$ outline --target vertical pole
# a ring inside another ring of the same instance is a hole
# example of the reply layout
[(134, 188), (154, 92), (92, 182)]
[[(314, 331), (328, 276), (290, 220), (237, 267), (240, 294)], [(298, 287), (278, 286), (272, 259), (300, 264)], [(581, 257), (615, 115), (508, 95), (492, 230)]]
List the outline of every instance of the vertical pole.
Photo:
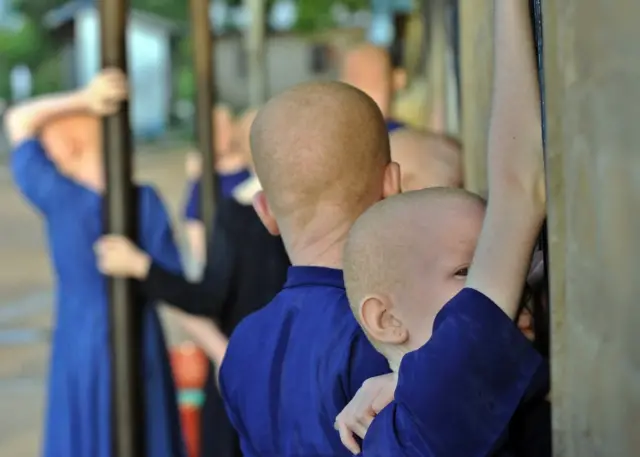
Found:
[(209, 12), (209, 0), (190, 0), (191, 23), (196, 84), (196, 134), (198, 147), (202, 157), (203, 172), (201, 178), (201, 193), (200, 197), (202, 219), (205, 225), (206, 237), (207, 242), (211, 239), (213, 230), (214, 216), (214, 206), (217, 189), (217, 174), (215, 173), (214, 140), (215, 130), (213, 125), (212, 112), (215, 101), (215, 87), (213, 79), (214, 66), (213, 57), (213, 37)]
[(459, 2), (460, 64), (461, 116), (461, 136), (464, 147), (464, 168), (465, 188), (482, 196), (487, 194), (487, 147), (488, 121), (490, 117), (493, 70), (493, 0), (463, 0)]
[(251, 107), (257, 107), (264, 103), (267, 98), (267, 72), (265, 50), (266, 28), (266, 0), (245, 0), (245, 6), (250, 13), (251, 21), (250, 26), (247, 28), (245, 37), (248, 61), (249, 88), (249, 102)]
[(640, 2), (605, 2), (598, 0), (543, 0), (545, 51), (544, 59), (547, 121), (547, 185), (552, 333), (551, 341), (554, 453), (556, 457), (637, 457), (640, 453), (640, 362), (638, 349), (640, 345), (640, 316), (638, 272), (640, 268), (640, 155), (638, 151), (640, 132), (637, 121), (640, 117), (640, 48), (636, 45), (640, 40)]
[[(112, 456), (117, 457), (139, 457), (145, 455), (144, 395), (142, 377), (142, 330), (141, 307), (136, 306), (136, 296), (133, 282), (127, 279), (111, 278), (109, 282), (110, 316), (112, 423)], [(103, 146), (106, 176), (105, 215), (105, 228), (107, 233), (119, 234), (135, 240), (137, 236), (137, 197), (132, 184), (132, 144), (129, 122), (128, 104), (124, 103), (118, 113), (103, 119)], [(103, 0), (99, 2), (100, 12), (102, 67), (115, 67), (127, 73), (126, 53), (126, 31), (129, 4), (127, 0)]]
[(434, 132), (443, 133), (447, 133), (447, 116), (446, 101), (447, 83), (446, 79), (447, 69), (446, 61), (447, 45), (445, 21), (446, 7), (446, 0), (430, 0), (426, 2), (426, 6), (428, 13), (427, 19), (430, 25), (429, 46), (430, 46), (427, 71), (428, 79), (428, 97), (430, 101), (428, 109), (429, 123), (428, 128)]

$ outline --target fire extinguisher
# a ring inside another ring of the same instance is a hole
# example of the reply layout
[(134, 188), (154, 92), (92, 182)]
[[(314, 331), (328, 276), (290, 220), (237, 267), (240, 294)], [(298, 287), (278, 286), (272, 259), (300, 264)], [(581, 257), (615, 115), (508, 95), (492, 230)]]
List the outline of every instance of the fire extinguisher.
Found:
[(182, 429), (188, 457), (198, 457), (200, 449), (200, 413), (204, 400), (203, 388), (207, 377), (210, 364), (204, 352), (193, 343), (189, 342), (173, 348), (170, 353), (172, 369), (178, 392), (178, 402)]

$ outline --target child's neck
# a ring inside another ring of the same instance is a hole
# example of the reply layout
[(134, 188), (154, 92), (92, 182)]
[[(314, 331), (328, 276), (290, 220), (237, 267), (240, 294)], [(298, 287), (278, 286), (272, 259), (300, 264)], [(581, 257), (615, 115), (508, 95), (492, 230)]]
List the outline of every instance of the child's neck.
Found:
[(387, 359), (390, 368), (393, 372), (397, 374), (399, 370), (402, 359), (407, 352), (401, 347), (393, 345), (388, 347), (384, 349), (384, 354)]

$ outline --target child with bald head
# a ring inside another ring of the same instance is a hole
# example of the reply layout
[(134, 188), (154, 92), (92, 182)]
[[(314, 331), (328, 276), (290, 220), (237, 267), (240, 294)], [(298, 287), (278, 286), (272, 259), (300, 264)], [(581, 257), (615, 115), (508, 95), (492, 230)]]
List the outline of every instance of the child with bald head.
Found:
[(434, 187), (448, 187), (457, 188), (462, 186), (463, 182), (462, 155), (460, 144), (445, 135), (405, 128), (394, 131), (390, 135), (391, 156), (393, 161), (400, 165), (401, 173), (401, 188), (403, 192)]
[[(117, 69), (108, 69), (99, 73), (86, 88), (67, 93), (47, 95), (13, 107), (5, 116), (6, 130), (12, 146), (11, 171), (17, 187), (28, 202), (40, 213), (46, 224), (46, 232), (56, 278), (55, 329), (52, 336), (52, 354), (48, 386), (49, 390), (43, 456), (108, 457), (112, 455), (111, 373), (112, 363), (109, 341), (109, 308), (106, 278), (97, 270), (93, 244), (103, 233), (105, 177), (102, 146), (101, 117), (116, 113), (127, 96), (127, 78)], [(144, 330), (140, 345), (145, 376), (145, 415), (146, 457), (182, 456), (184, 452), (174, 389), (161, 323), (151, 299), (139, 302), (141, 324)], [(131, 197), (137, 199), (138, 242), (164, 268), (177, 273), (182, 269), (166, 209), (155, 189), (148, 185), (139, 185)]]
[(244, 454), (283, 457), (349, 455), (333, 428), (334, 419), (367, 378), (390, 372), (387, 360), (372, 347), (350, 311), (341, 270), (344, 244), (351, 225), (363, 212), (377, 201), (399, 192), (400, 180), (398, 165), (391, 162), (388, 134), (383, 116), (373, 100), (358, 89), (339, 82), (305, 84), (289, 89), (271, 100), (259, 111), (251, 130), (251, 149), (257, 175), (264, 189), (257, 196), (254, 205), (265, 226), (273, 234), (281, 234), (292, 264), (283, 289), (268, 305), (245, 319), (232, 334), (220, 372), (220, 387), (230, 418), (240, 435)]
[(406, 76), (402, 70), (394, 67), (390, 53), (385, 49), (370, 43), (363, 43), (349, 49), (344, 57), (341, 72), (340, 80), (361, 90), (372, 98), (376, 102), (384, 117), (389, 133), (405, 127), (403, 123), (393, 119), (391, 110), (394, 94), (405, 85)]
[(344, 443), (356, 454), (360, 450), (351, 433), (364, 437), (362, 456), (490, 456), (503, 444), (501, 440), (517, 408), (543, 368), (542, 358), (514, 323), (537, 236), (544, 220), (545, 200), (538, 88), (527, 0), (496, 0), (496, 78), (489, 146), (489, 206), (478, 197), (460, 189), (435, 188), (405, 193), (377, 203), (355, 222), (346, 244), (344, 262), (346, 288), (353, 313), (371, 342), (387, 358), (396, 375), (385, 378), (397, 382), (392, 403), (357, 423), (345, 423), (343, 411), (336, 424)]
[[(230, 108), (220, 103), (213, 110), (213, 118), (215, 137), (214, 147), (215, 169), (210, 172), (218, 175), (219, 193), (218, 198), (230, 198), (237, 187), (249, 179), (251, 175), (248, 165), (248, 154), (237, 148), (235, 139), (238, 135), (238, 129)], [(186, 167), (188, 182), (187, 198), (184, 210), (185, 229), (191, 252), (199, 263), (203, 262), (205, 255), (205, 234), (204, 225), (201, 219), (201, 197), (202, 158), (200, 153), (194, 152), (187, 157)], [(242, 124), (245, 120), (239, 119), (237, 124)], [(248, 138), (248, 129), (245, 129), (244, 133)]]

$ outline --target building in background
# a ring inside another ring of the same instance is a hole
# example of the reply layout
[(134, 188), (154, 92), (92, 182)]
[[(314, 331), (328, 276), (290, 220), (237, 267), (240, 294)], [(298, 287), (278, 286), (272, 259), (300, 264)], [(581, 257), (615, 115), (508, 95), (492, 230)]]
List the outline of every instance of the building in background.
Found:
[[(127, 41), (129, 82), (131, 90), (130, 105), (131, 112), (130, 116), (133, 135), (139, 138), (151, 139), (162, 135), (168, 127), (170, 115), (173, 85), (172, 80), (171, 45), (173, 36), (179, 32), (177, 24), (155, 15), (134, 10), (130, 13), (130, 18)], [(53, 32), (55, 39), (64, 40), (65, 44), (61, 56), (63, 73), (62, 77), (63, 85), (68, 89), (80, 87), (88, 83), (101, 66), (98, 14), (93, 1), (75, 0), (47, 13), (45, 23)]]

